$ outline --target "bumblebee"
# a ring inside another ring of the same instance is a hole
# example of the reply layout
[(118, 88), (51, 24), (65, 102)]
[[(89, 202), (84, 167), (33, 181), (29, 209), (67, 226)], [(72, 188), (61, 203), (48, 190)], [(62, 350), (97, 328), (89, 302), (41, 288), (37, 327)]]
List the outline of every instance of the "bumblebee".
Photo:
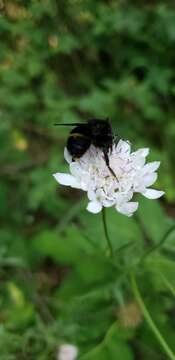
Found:
[(114, 173), (109, 164), (109, 159), (108, 154), (111, 149), (112, 151), (113, 140), (114, 138), (109, 120), (110, 119), (98, 119), (94, 118), (89, 120), (85, 123), (63, 124), (54, 124), (56, 125), (75, 126), (71, 131), (68, 137), (67, 144), (66, 146), (74, 161), (79, 158), (87, 151), (91, 144), (103, 151), (104, 157), (106, 164), (112, 175), (116, 177), (115, 173)]

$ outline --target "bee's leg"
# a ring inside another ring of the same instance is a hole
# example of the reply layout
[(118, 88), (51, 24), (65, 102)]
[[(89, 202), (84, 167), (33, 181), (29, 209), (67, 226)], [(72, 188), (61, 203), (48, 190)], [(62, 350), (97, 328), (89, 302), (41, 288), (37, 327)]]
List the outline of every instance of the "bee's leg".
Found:
[(116, 146), (121, 138), (119, 137), (120, 136), (115, 134), (113, 138), (113, 141)]
[(117, 180), (118, 181), (117, 177), (113, 170), (112, 169), (109, 164), (109, 160), (108, 153), (105, 151), (103, 151), (106, 164), (108, 168), (111, 173)]

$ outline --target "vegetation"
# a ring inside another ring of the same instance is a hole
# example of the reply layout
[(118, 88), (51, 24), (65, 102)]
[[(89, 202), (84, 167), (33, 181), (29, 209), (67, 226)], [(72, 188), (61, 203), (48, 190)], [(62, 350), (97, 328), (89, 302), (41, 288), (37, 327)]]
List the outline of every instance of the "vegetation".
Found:
[[(79, 360), (148, 360), (175, 359), (175, 321), (174, 317), (175, 275), (174, 269), (175, 249), (175, 209), (175, 177), (174, 173), (175, 157), (175, 83), (174, 60), (175, 34), (175, 7), (172, 1), (86, 0), (25, 0), (0, 0), (0, 30), (1, 34), (0, 53), (0, 141), (1, 145), (0, 210), (1, 219), (0, 238), (0, 275), (1, 279), (0, 314), (0, 346), (1, 360), (56, 359), (57, 349), (61, 343), (71, 343), (79, 347)], [(68, 132), (67, 128), (54, 128), (53, 123), (58, 122), (62, 123), (86, 120), (92, 116), (110, 117), (114, 131), (121, 138), (130, 140), (136, 150), (139, 146), (152, 148), (149, 160), (162, 160), (156, 188), (166, 191), (162, 201), (153, 201), (139, 198), (140, 205), (136, 217), (128, 218), (119, 214), (113, 209), (107, 210), (107, 224), (115, 255), (113, 260), (106, 256), (106, 243), (101, 215), (92, 215), (85, 210), (86, 200), (81, 192), (59, 186), (52, 176), (53, 172), (66, 170), (63, 152)], [(162, 338), (172, 353), (167, 353)]]

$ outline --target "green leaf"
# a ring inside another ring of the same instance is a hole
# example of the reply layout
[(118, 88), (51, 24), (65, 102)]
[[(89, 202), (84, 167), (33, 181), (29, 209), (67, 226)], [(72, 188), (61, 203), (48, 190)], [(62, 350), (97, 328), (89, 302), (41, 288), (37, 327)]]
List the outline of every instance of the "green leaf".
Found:
[(166, 216), (165, 215), (163, 210), (158, 201), (154, 201), (142, 198), (139, 199), (140, 204), (138, 212), (138, 216), (141, 224), (147, 235), (150, 240), (156, 243), (160, 241), (165, 233), (169, 227), (169, 222)]
[(117, 274), (115, 276), (115, 272), (117, 272), (117, 271), (112, 265), (108, 259), (107, 258), (106, 260), (104, 256), (93, 255), (95, 256), (86, 256), (81, 262), (81, 258), (79, 261), (76, 265), (76, 271), (84, 282), (88, 284), (98, 283), (99, 284), (102, 282), (106, 281), (110, 281), (114, 278), (116, 278)]
[(63, 234), (55, 231), (45, 230), (37, 235), (32, 242), (32, 248), (39, 254), (43, 256), (43, 257), (47, 256), (51, 257), (55, 261), (64, 264), (73, 264), (83, 257), (86, 253), (91, 253), (92, 249), (91, 245), (84, 238), (79, 231), (76, 226), (72, 225), (67, 228)]
[(174, 261), (169, 259), (164, 256), (159, 255), (155, 255), (150, 259), (148, 259), (147, 264), (148, 271), (150, 271), (156, 274), (157, 274), (157, 280), (160, 283), (163, 283), (165, 287), (165, 283), (163, 282), (162, 282), (161, 273), (168, 281), (174, 288), (175, 286), (174, 265)]
[(88, 353), (80, 357), (80, 360), (97, 360), (95, 359), (114, 360), (118, 359), (121, 360), (133, 360), (134, 358), (133, 353), (129, 345), (123, 340), (121, 338), (120, 333), (119, 335), (117, 324), (115, 323), (109, 330), (107, 333), (105, 338), (102, 343)]

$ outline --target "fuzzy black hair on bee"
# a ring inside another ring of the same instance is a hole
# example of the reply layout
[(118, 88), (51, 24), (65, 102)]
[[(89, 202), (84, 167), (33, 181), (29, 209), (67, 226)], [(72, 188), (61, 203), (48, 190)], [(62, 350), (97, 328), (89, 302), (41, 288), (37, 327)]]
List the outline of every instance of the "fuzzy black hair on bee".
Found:
[(73, 161), (77, 159), (84, 155), (89, 148), (91, 144), (103, 151), (104, 157), (106, 164), (112, 175), (116, 177), (115, 173), (114, 173), (109, 164), (109, 159), (108, 155), (110, 150), (112, 150), (112, 146), (114, 141), (114, 138), (112, 130), (109, 119), (101, 119), (93, 118), (84, 123), (60, 124), (53, 124), (59, 126), (74, 126), (69, 135), (67, 141), (67, 146), (66, 144), (67, 149), (72, 157)]

